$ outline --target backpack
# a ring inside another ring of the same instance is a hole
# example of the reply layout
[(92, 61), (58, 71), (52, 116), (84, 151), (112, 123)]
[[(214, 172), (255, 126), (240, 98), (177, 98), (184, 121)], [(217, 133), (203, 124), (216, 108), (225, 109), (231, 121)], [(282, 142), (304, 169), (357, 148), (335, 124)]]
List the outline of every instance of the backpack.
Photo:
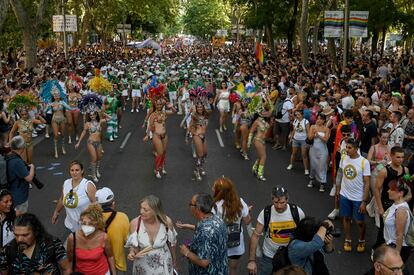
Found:
[(410, 222), (407, 233), (405, 237), (405, 240), (408, 246), (413, 247), (414, 247), (414, 217), (411, 210), (408, 207), (408, 210), (410, 218)]
[(277, 250), (272, 260), (273, 272), (276, 272), (286, 266), (290, 266), (291, 264), (288, 254), (289, 243), (287, 246), (280, 246)]
[(278, 102), (276, 103), (274, 112), (275, 116), (276, 119), (280, 119), (285, 115), (288, 110), (285, 111), (285, 113), (282, 113), (284, 103), (287, 101), (290, 101), (290, 99), (284, 99), (286, 100), (281, 101), (283, 100), (276, 101)]
[[(269, 226), (271, 215), (271, 209), (272, 205), (267, 205), (264, 209), (264, 227), (263, 231), (265, 235), (269, 228)], [(296, 225), (298, 225), (300, 221), (300, 218), (298, 209), (297, 205), (288, 203), (288, 205), (290, 209), (291, 213), (291, 214)]]
[(5, 156), (1, 155), (0, 156), (0, 190), (3, 189), (9, 189), (10, 187), (9, 182), (8, 184), (7, 173), (7, 161)]

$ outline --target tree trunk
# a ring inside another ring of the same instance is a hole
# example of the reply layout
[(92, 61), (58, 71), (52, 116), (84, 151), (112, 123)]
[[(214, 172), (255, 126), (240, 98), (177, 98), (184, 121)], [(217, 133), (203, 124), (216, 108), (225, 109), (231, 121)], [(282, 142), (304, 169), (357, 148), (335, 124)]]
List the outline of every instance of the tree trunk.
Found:
[(85, 12), (84, 16), (82, 20), (82, 25), (81, 42), (81, 47), (85, 47), (88, 41), (89, 32), (90, 24), (90, 16), (91, 18), (90, 10), (87, 8)]
[(382, 31), (382, 41), (381, 54), (380, 52), (381, 59), (383, 56), (383, 55), (385, 47), (385, 43), (387, 30), (385, 26)]
[(320, 14), (320, 11), (317, 16), (316, 20), (313, 27), (312, 42), (312, 51), (315, 57), (319, 52), (319, 42), (318, 44), (320, 22), (319, 18)]
[[(20, 0), (9, 0), (12, 7), (18, 23), (21, 28), (22, 28), (24, 48), (26, 52), (25, 61), (25, 67), (30, 68), (35, 67), (37, 63), (37, 45), (38, 27), (44, 19), (44, 15), (48, 0), (40, 0), (39, 4), (37, 8), (37, 12), (34, 18), (29, 17), (27, 12), (28, 8), (24, 6)], [(33, 6), (33, 2), (28, 2), (31, 3)]]
[(379, 32), (378, 30), (374, 30), (373, 33), (371, 44), (371, 53), (372, 57), (375, 53), (377, 53), (378, 46)]
[(9, 7), (9, 0), (0, 0), (0, 32), (2, 28), (2, 27), (7, 16), (8, 11)]
[(293, 54), (293, 42), (295, 31), (296, 19), (298, 11), (299, 0), (294, 0), (294, 6), (293, 15), (289, 23), (289, 26), (287, 34), (288, 44), (288, 55), (290, 58)]
[(333, 38), (328, 38), (328, 43), (327, 47), (328, 53), (333, 63), (337, 66), (336, 48), (335, 43), (335, 39)]
[(308, 32), (308, 23), (307, 25), (308, 17), (308, 0), (302, 0), (302, 10), (301, 14), (300, 31), (299, 30), (300, 36), (300, 41), (301, 55), (302, 63), (306, 66), (308, 65), (309, 59), (307, 36)]
[(23, 39), (24, 49), (26, 53), (25, 58), (25, 67), (28, 68), (32, 68), (36, 66), (37, 62), (37, 34), (33, 32), (28, 32), (27, 30), (23, 29)]
[(273, 37), (272, 24), (270, 23), (265, 26), (267, 42), (268, 45), (271, 50), (272, 55), (275, 56), (276, 52), (275, 51), (275, 46)]

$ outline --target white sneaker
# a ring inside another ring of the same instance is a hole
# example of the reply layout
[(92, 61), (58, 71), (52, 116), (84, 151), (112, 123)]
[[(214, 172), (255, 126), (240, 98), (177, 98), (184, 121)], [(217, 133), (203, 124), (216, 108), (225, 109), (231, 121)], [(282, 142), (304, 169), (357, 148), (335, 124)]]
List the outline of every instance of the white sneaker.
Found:
[(38, 136), (38, 135), (34, 130), (32, 133), (32, 138), (34, 138)]
[(287, 170), (292, 170), (293, 166), (294, 165), (290, 164), (289, 165), (287, 168)]
[(328, 218), (329, 219), (334, 220), (339, 214), (339, 209), (336, 209), (336, 208), (327, 216)]
[(48, 134), (47, 131), (45, 134), (45, 138), (48, 139), (50, 138), (49, 132)]
[(333, 187), (332, 187), (329, 195), (332, 197), (334, 197), (336, 194), (336, 186), (334, 183)]
[(305, 172), (304, 173), (306, 176), (309, 175), (309, 170), (305, 169)]
[(312, 188), (314, 185), (314, 180), (310, 180), (307, 186), (307, 187)]
[(134, 113), (134, 109), (130, 109), (132, 110), (129, 112)]
[(135, 111), (138, 113), (139, 111), (138, 107)]

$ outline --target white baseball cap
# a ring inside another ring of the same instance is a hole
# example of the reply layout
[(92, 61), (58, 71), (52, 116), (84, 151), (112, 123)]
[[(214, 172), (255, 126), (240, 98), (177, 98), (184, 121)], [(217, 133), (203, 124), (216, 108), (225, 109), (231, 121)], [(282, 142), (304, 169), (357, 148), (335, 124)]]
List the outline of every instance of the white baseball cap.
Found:
[(114, 199), (114, 194), (111, 189), (107, 188), (108, 187), (104, 187), (98, 190), (97, 189), (96, 195), (96, 199), (98, 203), (102, 204), (106, 204), (113, 201)]

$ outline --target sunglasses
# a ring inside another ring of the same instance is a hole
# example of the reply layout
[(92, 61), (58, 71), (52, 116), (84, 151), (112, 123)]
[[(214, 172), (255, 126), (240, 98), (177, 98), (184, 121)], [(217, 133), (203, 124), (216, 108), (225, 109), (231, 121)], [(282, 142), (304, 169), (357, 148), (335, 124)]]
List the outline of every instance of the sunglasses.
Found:
[(343, 138), (344, 137), (348, 137), (352, 135), (349, 133), (342, 133)]

